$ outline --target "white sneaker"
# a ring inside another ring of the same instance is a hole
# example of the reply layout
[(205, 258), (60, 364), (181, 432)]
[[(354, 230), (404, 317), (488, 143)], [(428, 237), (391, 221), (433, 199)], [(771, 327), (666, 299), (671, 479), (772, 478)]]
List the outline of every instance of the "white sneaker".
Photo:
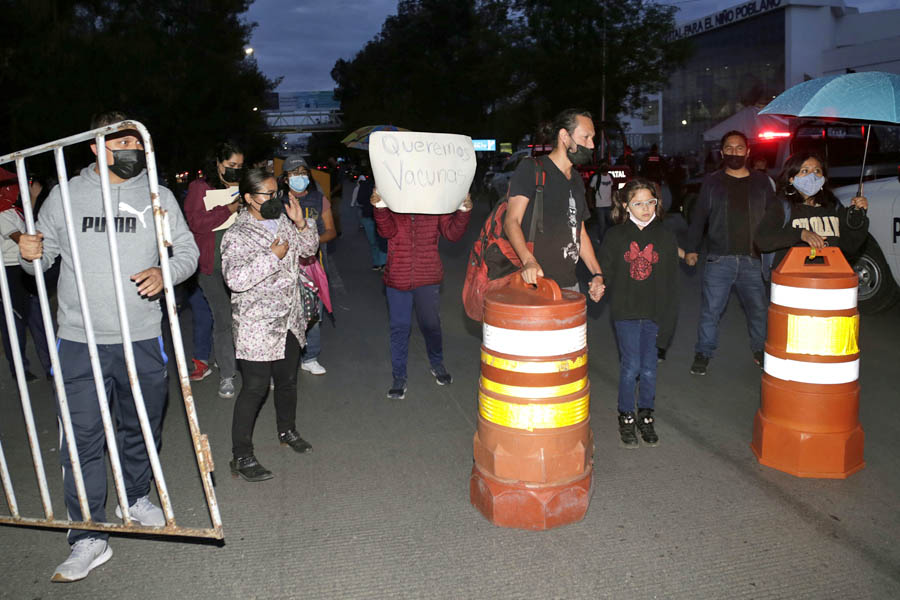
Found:
[(316, 358), (312, 360), (307, 362), (301, 362), (301, 369), (305, 371), (309, 372), (314, 375), (322, 375), (326, 373), (326, 369), (320, 365)]
[[(165, 526), (166, 522), (164, 514), (162, 510), (150, 501), (148, 495), (138, 499), (133, 505), (129, 507), (129, 515), (131, 519), (138, 521), (141, 525), (148, 526)], [(120, 507), (116, 505), (115, 514), (118, 518), (122, 518), (122, 512)]]
[(72, 545), (69, 557), (57, 567), (50, 581), (55, 582), (71, 582), (83, 579), (96, 567), (102, 565), (112, 557), (112, 551), (106, 540), (92, 537), (79, 539)]

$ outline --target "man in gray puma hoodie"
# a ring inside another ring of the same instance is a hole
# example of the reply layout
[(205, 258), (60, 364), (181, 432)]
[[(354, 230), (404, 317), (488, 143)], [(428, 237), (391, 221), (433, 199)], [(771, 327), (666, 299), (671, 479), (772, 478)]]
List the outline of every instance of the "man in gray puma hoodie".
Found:
[[(144, 525), (165, 526), (164, 514), (148, 498), (152, 474), (127, 374), (118, 318), (106, 228), (115, 226), (127, 314), (139, 382), (157, 449), (160, 445), (161, 422), (168, 391), (166, 361), (161, 334), (161, 309), (156, 297), (163, 289), (152, 208), (142, 142), (136, 131), (130, 130), (108, 135), (105, 142), (114, 215), (104, 215), (98, 163), (88, 166), (69, 182), (73, 223), (81, 261), (89, 312), (97, 344), (104, 383), (116, 424), (118, 448), (128, 499), (130, 516)], [(59, 186), (54, 188), (39, 213), (36, 235), (20, 237), (20, 264), (32, 275), (38, 258), (44, 271), (61, 255), (61, 268), (58, 286), (58, 352), (92, 520), (106, 522), (107, 481), (105, 459), (105, 439), (91, 366)], [(113, 555), (104, 532), (69, 529), (70, 557), (56, 568), (52, 581), (78, 581)], [(160, 186), (159, 199), (172, 235), (171, 273), (174, 285), (188, 278), (196, 269), (199, 252), (172, 192)], [(83, 520), (64, 436), (59, 449), (64, 473), (65, 500), (70, 520)], [(91, 129), (128, 119), (120, 112), (106, 112), (93, 118)]]

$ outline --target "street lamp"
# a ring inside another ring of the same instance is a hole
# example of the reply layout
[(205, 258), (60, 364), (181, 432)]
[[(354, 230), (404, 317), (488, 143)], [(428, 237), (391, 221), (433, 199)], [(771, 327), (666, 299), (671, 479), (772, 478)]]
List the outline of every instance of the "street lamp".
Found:
[(254, 106), (252, 109), (252, 111), (256, 112), (258, 111), (258, 107)]
[(245, 47), (244, 50), (245, 55), (249, 57), (250, 56), (254, 53), (254, 48), (247, 46), (249, 47)]

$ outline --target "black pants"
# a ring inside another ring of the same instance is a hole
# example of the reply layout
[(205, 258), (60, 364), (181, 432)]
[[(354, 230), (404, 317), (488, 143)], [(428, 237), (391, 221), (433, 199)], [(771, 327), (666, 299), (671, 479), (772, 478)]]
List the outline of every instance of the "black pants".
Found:
[(276, 361), (259, 361), (239, 360), (242, 376), (242, 386), (234, 407), (232, 428), (233, 452), (234, 457), (243, 457), (253, 454), (252, 436), (258, 413), (268, 395), (270, 378), (275, 380), (274, 401), (276, 413), (277, 431), (282, 433), (295, 428), (297, 400), (297, 373), (300, 356), (300, 344), (292, 333), (288, 332), (286, 337), (284, 358)]
[[(98, 522), (106, 522), (107, 481), (106, 442), (87, 344), (61, 339), (59, 343), (59, 358), (91, 517)], [(152, 476), (151, 468), (133, 398), (121, 344), (97, 344), (99, 363), (116, 430), (116, 440), (129, 505), (149, 493)], [(156, 448), (160, 448), (162, 419), (168, 392), (167, 358), (163, 352), (161, 337), (133, 342), (133, 348), (138, 378)], [(61, 435), (59, 456), (63, 471), (66, 508), (72, 521), (82, 519), (65, 436)], [(84, 537), (108, 538), (108, 533), (82, 530), (69, 530), (68, 539), (70, 544)]]

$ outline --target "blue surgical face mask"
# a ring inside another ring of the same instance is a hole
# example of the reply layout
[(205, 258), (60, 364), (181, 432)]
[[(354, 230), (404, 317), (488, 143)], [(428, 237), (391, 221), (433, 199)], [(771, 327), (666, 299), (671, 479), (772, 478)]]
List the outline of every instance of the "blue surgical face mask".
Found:
[(813, 196), (821, 190), (825, 183), (825, 177), (818, 176), (814, 173), (809, 173), (803, 176), (798, 176), (794, 178), (792, 184), (799, 192), (808, 197)]
[(295, 192), (299, 193), (305, 191), (309, 184), (309, 177), (305, 175), (299, 175), (295, 176), (290, 176), (288, 181), (290, 189)]

